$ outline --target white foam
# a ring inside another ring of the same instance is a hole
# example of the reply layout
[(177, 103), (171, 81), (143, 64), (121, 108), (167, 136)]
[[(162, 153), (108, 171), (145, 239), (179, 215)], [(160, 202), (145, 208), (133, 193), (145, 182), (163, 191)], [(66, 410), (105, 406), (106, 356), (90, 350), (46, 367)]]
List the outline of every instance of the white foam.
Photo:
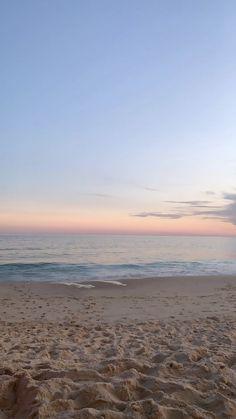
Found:
[(69, 286), (74, 286), (78, 288), (94, 288), (95, 286), (95, 285), (80, 283), (68, 282), (65, 282), (61, 283), (61, 284)]
[[(71, 282), (60, 282), (60, 284), (70, 286), (74, 286), (78, 288), (88, 288), (86, 289), (94, 288), (95, 286), (95, 285), (83, 283)], [(119, 281), (115, 280), (95, 280), (97, 281), (93, 281), (93, 283), (104, 283), (110, 285), (110, 284), (113, 285), (122, 286), (124, 287), (128, 284), (125, 284)]]

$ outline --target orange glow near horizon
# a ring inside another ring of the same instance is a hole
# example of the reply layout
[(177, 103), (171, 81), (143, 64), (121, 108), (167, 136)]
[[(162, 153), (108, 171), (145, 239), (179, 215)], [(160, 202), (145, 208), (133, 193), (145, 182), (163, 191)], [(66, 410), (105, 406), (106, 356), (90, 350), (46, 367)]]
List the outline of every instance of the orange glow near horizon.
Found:
[(56, 213), (49, 212), (45, 213), (23, 213), (19, 215), (13, 214), (2, 214), (0, 218), (0, 233), (60, 233), (103, 234), (142, 234), (177, 235), (203, 235), (236, 236), (236, 226), (217, 220), (211, 220), (189, 217), (175, 220), (152, 218), (145, 218), (133, 217), (116, 213), (110, 214), (106, 213), (100, 214), (95, 218), (93, 215), (80, 214)]

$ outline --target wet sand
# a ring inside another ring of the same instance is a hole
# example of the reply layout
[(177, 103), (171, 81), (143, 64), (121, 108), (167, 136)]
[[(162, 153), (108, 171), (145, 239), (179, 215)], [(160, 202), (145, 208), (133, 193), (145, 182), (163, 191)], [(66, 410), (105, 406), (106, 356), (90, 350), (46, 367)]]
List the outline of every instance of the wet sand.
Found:
[(123, 285), (99, 283), (93, 288), (82, 288), (72, 285), (41, 283), (15, 283), (5, 282), (0, 284), (0, 338), (1, 352), (0, 375), (0, 419), (7, 418), (25, 419), (30, 418), (121, 418), (165, 418), (169, 419), (190, 418), (236, 418), (236, 277), (204, 277), (170, 278), (121, 281)]

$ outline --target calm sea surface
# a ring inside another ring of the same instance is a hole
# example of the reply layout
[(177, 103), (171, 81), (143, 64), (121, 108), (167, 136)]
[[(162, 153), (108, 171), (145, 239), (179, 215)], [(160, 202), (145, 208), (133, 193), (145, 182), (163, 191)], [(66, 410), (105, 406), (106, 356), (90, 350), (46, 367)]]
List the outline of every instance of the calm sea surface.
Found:
[(113, 280), (135, 277), (167, 276), (184, 275), (207, 275), (236, 274), (236, 238), (230, 237), (226, 238), (218, 237), (173, 237), (143, 236), (59, 235), (1, 235), (0, 240), (0, 280), (17, 280), (69, 282), (79, 282), (98, 279)]

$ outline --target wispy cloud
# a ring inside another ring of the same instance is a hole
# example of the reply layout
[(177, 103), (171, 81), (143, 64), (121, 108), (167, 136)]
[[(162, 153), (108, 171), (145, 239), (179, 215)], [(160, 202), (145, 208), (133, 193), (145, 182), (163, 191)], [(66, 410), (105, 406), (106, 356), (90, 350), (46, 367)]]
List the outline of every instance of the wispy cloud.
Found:
[(193, 206), (197, 206), (203, 204), (205, 204), (206, 205), (211, 203), (211, 201), (203, 200), (191, 200), (183, 201), (167, 200), (169, 201), (165, 201), (165, 202), (177, 204), (183, 204)]
[(206, 193), (204, 194), (211, 196), (217, 195), (216, 194), (214, 191), (208, 190), (204, 192)]
[(127, 181), (128, 182), (124, 182), (123, 184), (130, 187), (137, 189), (139, 189), (151, 192), (158, 192), (158, 189), (154, 187), (147, 185), (143, 185), (135, 182)]
[(143, 218), (150, 217), (162, 218), (171, 219), (178, 219), (184, 217), (184, 215), (179, 213), (171, 213), (153, 212), (142, 212), (135, 214), (132, 216), (137, 217)]
[(211, 201), (203, 200), (198, 200), (182, 201), (178, 201), (168, 200), (170, 201), (165, 201), (166, 203), (177, 204), (184, 205), (195, 208), (220, 208), (220, 207), (215, 205), (211, 205)]
[(158, 189), (151, 187), (147, 186), (143, 186), (139, 185), (139, 188), (143, 189), (147, 191), (156, 192), (158, 191)]
[(113, 195), (103, 193), (89, 192), (86, 193), (86, 192), (80, 194), (82, 195), (95, 197), (102, 198), (111, 198), (112, 196)]
[(109, 176), (110, 177), (105, 177), (105, 179), (103, 180), (110, 182), (108, 183), (115, 184), (113, 183), (120, 185), (131, 188), (145, 190), (145, 191), (154, 192), (158, 192), (158, 190), (157, 188), (153, 186), (147, 185), (134, 181), (126, 179), (121, 180), (123, 179), (114, 178)]
[(163, 212), (149, 211), (141, 212), (131, 215), (133, 216), (143, 218), (149, 217), (153, 217), (165, 219), (180, 219), (180, 218), (197, 216), (206, 219), (217, 219), (231, 224), (236, 225), (236, 193), (223, 193), (223, 199), (227, 202), (223, 205), (219, 206), (215, 205), (210, 201), (203, 200), (201, 201), (197, 200), (181, 201), (165, 201), (166, 203), (173, 204), (182, 204), (180, 209), (175, 209), (169, 212)]

